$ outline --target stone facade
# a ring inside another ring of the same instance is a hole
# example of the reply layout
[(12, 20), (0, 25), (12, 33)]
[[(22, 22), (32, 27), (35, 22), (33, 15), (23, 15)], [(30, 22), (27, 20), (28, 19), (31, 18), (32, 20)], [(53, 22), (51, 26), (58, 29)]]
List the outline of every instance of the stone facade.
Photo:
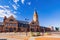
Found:
[(3, 31), (10, 31), (10, 32), (14, 31), (18, 31), (18, 23), (13, 16), (11, 16), (8, 18), (4, 17), (4, 23), (3, 21), (4, 28), (3, 26)]
[(5, 15), (4, 20), (2, 24), (4, 25), (0, 25), (0, 32), (19, 32), (30, 31), (28, 30), (29, 26), (28, 22), (23, 21), (19, 21), (17, 20), (12, 16), (11, 15), (8, 19)]
[(36, 31), (34, 32), (40, 31), (40, 27), (38, 17), (37, 11), (35, 9), (34, 13), (32, 22), (30, 24), (30, 30), (32, 31)]
[[(30, 31), (35, 32), (39, 32), (43, 29), (44, 30), (41, 26), (40, 28), (38, 17), (37, 11), (36, 10), (34, 11), (33, 20), (32, 19), (31, 23), (27, 22), (28, 21), (23, 21), (17, 20), (12, 16), (8, 17), (8, 18), (5, 16), (3, 21), (0, 25), (0, 32), (29, 32)], [(51, 30), (48, 28), (47, 28), (47, 29)], [(45, 29), (46, 29), (46, 28), (45, 27)]]

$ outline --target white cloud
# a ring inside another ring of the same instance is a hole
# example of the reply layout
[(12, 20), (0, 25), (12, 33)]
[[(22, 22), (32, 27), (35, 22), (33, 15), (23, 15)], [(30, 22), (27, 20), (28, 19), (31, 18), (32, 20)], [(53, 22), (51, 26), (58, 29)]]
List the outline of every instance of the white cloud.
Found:
[(26, 3), (29, 5), (31, 5), (31, 2)]
[(15, 14), (18, 12), (14, 11), (14, 15)]
[(0, 6), (0, 8), (5, 9), (9, 8), (9, 6)]
[(12, 5), (15, 10), (17, 10), (18, 7), (14, 4), (15, 5)]
[(17, 2), (20, 0), (13, 0), (17, 5)]
[(21, 5), (17, 4), (11, 4), (10, 2), (11, 6), (15, 9), (13, 10), (17, 10), (17, 8)]
[(20, 5), (16, 3), (20, 0), (13, 0), (14, 4), (13, 2), (12, 4), (10, 0), (9, 3), (14, 9), (14, 10), (18, 10), (17, 9)]
[(21, 0), (21, 3), (24, 4), (24, 1), (26, 0)]
[[(0, 17), (8, 16), (6, 17), (8, 17), (12, 15), (16, 18), (17, 16), (12, 12), (8, 9), (7, 10), (7, 6), (0, 6), (0, 8), (3, 8), (1, 9), (0, 10)], [(5, 9), (5, 7), (6, 7), (6, 8)]]

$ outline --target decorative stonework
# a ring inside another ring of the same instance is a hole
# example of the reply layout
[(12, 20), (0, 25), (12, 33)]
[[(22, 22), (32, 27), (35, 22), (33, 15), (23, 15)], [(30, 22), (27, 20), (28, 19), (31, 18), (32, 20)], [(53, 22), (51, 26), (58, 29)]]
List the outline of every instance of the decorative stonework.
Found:
[(36, 31), (40, 31), (39, 23), (38, 19), (38, 15), (36, 9), (34, 12), (32, 23), (31, 21), (30, 25), (30, 29)]
[(8, 17), (8, 19), (5, 15), (3, 22), (3, 25), (0, 25), (0, 32), (28, 32), (32, 31), (35, 32), (39, 32), (43, 30), (48, 31), (52, 30), (49, 28), (41, 27), (39, 24), (38, 15), (36, 10), (34, 11), (33, 20), (32, 19), (31, 23), (24, 21), (17, 20), (12, 16)]

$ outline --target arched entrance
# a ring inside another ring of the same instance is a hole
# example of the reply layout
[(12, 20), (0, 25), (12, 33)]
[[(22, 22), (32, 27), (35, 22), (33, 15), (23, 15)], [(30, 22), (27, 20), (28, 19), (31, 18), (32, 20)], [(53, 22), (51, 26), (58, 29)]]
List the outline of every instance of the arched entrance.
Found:
[(16, 28), (14, 28), (14, 31), (16, 31)]
[(13, 28), (9, 28), (9, 31), (12, 32), (13, 32)]

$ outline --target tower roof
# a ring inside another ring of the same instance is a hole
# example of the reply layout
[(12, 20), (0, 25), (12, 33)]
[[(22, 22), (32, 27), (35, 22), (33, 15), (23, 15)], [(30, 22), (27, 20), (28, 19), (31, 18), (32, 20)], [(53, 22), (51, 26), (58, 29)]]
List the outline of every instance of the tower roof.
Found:
[(36, 8), (34, 11), (34, 14), (37, 14)]
[(29, 24), (38, 25), (39, 25), (38, 16), (37, 12), (38, 11), (34, 10), (34, 13), (32, 22)]
[(36, 9), (34, 11), (34, 15), (32, 15), (38, 17), (38, 15)]
[(33, 20), (34, 22), (38, 21), (38, 15), (36, 10), (34, 10)]
[(36, 9), (34, 11), (34, 15), (38, 16)]

